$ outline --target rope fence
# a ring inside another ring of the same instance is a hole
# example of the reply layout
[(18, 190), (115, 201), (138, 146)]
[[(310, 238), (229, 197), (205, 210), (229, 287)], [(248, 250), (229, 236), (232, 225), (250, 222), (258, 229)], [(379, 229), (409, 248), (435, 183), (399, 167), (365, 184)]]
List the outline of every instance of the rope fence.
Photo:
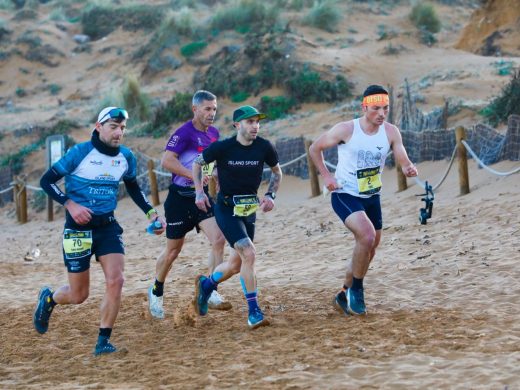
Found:
[[(466, 152), (482, 167), (494, 175), (507, 176), (520, 172), (520, 167), (507, 172), (499, 172), (489, 167), (485, 160), (489, 155), (481, 148), (484, 157), (477, 155), (466, 140), (466, 129), (458, 126), (455, 130), (455, 144), (447, 167), (438, 183), (428, 187), (435, 192), (444, 182), (452, 168), (454, 161), (458, 159), (459, 169), (460, 195), (469, 194), (469, 183)], [(284, 151), (283, 156), (289, 156), (289, 160), (281, 164), (285, 174), (291, 174), (310, 179), (311, 191), (312, 196), (317, 196), (321, 194), (317, 169), (310, 158), (309, 151), (311, 141), (300, 137), (301, 138), (278, 141), (276, 147)], [(159, 191), (169, 187), (171, 180), (171, 173), (160, 169), (156, 169), (156, 164), (159, 160), (154, 159), (142, 153), (136, 152), (138, 160), (138, 175), (136, 176), (141, 187), (146, 194), (151, 194), (153, 206), (160, 205)], [(0, 190), (0, 195), (6, 194), (12, 191), (16, 207), (17, 220), (21, 223), (27, 222), (27, 190), (38, 192), (43, 192), (42, 188), (26, 183), (24, 176), (19, 176), (6, 187)], [(335, 170), (336, 166), (333, 161), (337, 162), (337, 155), (332, 155), (329, 150), (324, 155), (324, 163), (330, 169)], [(398, 186), (399, 191), (407, 188), (406, 178), (397, 164)], [(52, 199), (47, 197), (48, 220), (52, 221), (53, 217)], [(426, 183), (417, 177), (413, 179), (418, 186), (425, 187)], [(507, 149), (508, 145), (504, 145), (503, 139), (498, 139), (500, 150)], [(271, 171), (270, 167), (263, 170), (264, 180)], [(120, 187), (120, 198), (125, 195), (124, 187)], [(387, 159), (393, 160), (391, 151)], [(306, 153), (300, 153), (303, 147)]]
[(10, 186), (10, 187), (5, 188), (7, 189), (0, 190), (0, 195), (8, 192), (12, 190), (13, 188), (14, 190), (14, 186)]

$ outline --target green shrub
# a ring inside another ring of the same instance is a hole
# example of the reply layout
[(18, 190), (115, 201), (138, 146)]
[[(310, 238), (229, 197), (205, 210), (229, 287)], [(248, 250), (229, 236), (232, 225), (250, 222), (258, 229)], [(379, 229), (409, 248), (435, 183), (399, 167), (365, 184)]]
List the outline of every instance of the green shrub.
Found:
[(293, 10), (300, 11), (304, 8), (307, 8), (312, 6), (314, 0), (290, 0), (288, 4), (288, 8)]
[(15, 6), (12, 0), (0, 0), (0, 8), (1, 10), (10, 11), (15, 9)]
[(62, 7), (53, 8), (49, 16), (50, 20), (57, 22), (62, 21), (66, 21), (67, 19), (67, 17)]
[(136, 5), (118, 8), (112, 7), (94, 5), (85, 9), (81, 16), (81, 20), (84, 34), (88, 35), (93, 39), (99, 39), (109, 34), (121, 26), (124, 30), (134, 31), (140, 29), (151, 30), (155, 29), (160, 24), (164, 17), (164, 11), (161, 7), (146, 5)]
[(411, 20), (416, 27), (422, 31), (425, 31), (434, 34), (440, 31), (441, 27), (441, 23), (439, 18), (433, 5), (429, 3), (425, 2), (419, 2), (413, 7), (409, 16)]
[(303, 21), (304, 24), (330, 32), (334, 32), (337, 31), (337, 27), (342, 18), (340, 9), (335, 5), (335, 1), (331, 0), (326, 0), (322, 1), (317, 1), (304, 18)]
[(78, 124), (74, 121), (65, 120), (61, 120), (53, 126), (49, 128), (43, 128), (39, 130), (38, 138), (37, 141), (29, 145), (24, 146), (17, 152), (3, 156), (0, 160), (0, 166), (10, 166), (14, 174), (19, 174), (22, 170), (24, 166), (24, 161), (26, 156), (39, 149), (45, 145), (46, 139), (49, 136), (58, 134), (65, 135), (65, 142), (66, 150), (74, 144), (73, 139), (66, 134), (69, 133), (71, 128), (78, 128)]
[(266, 25), (271, 26), (275, 25), (278, 19), (278, 12), (273, 8), (269, 9), (261, 2), (253, 0), (240, 0), (234, 2), (232, 6), (219, 7), (217, 11), (211, 19), (211, 28), (218, 31), (223, 30), (239, 30), (245, 32), (255, 29), (259, 26)]
[(195, 34), (197, 28), (194, 23), (192, 15), (192, 11), (187, 8), (182, 8), (180, 12), (174, 17), (175, 27), (175, 31), (180, 35), (190, 37)]
[(498, 61), (497, 61), (492, 64), (496, 69), (496, 74), (499, 75), (503, 76), (510, 75), (513, 71), (513, 62), (511, 61), (505, 61), (502, 59)]
[(495, 126), (501, 123), (506, 123), (510, 115), (515, 114), (520, 116), (520, 69), (517, 69), (513, 74), (509, 83), (505, 85), (501, 92), (501, 95), (494, 98), (489, 105), (482, 110), (481, 114), (488, 119), (491, 125)]
[(248, 99), (250, 95), (249, 94), (249, 93), (242, 91), (238, 92), (237, 92), (230, 96), (231, 101), (235, 103), (239, 103), (244, 101)]
[(195, 41), (197, 42), (192, 42), (181, 47), (180, 51), (183, 56), (186, 57), (190, 57), (198, 53), (204, 49), (207, 45), (208, 44), (204, 41)]
[(351, 95), (352, 86), (343, 75), (336, 75), (334, 81), (323, 80), (318, 72), (312, 70), (305, 66), (301, 71), (297, 73), (286, 82), (286, 85), (290, 95), (298, 102), (332, 102), (345, 99)]
[(192, 118), (193, 114), (191, 107), (192, 107), (192, 95), (188, 93), (176, 93), (165, 105), (161, 107), (155, 112), (154, 117), (151, 123), (141, 129), (138, 135), (141, 136), (145, 136), (152, 135), (155, 139), (163, 136), (169, 132), (171, 124), (186, 121)]
[(140, 84), (138, 80), (135, 76), (131, 75), (126, 78), (122, 93), (122, 97), (124, 103), (123, 107), (128, 111), (130, 116), (128, 126), (130, 127), (140, 122), (150, 120), (149, 98), (141, 90)]
[(51, 94), (52, 95), (57, 95), (62, 90), (62, 86), (53, 83), (48, 86), (49, 91)]
[(25, 97), (27, 94), (25, 89), (21, 87), (17, 87), (15, 91), (16, 95), (19, 97)]
[(272, 97), (268, 96), (262, 96), (260, 102), (259, 107), (260, 111), (266, 114), (269, 118), (269, 119), (273, 120), (285, 117), (296, 104), (296, 102), (294, 98), (282, 96), (276, 96)]

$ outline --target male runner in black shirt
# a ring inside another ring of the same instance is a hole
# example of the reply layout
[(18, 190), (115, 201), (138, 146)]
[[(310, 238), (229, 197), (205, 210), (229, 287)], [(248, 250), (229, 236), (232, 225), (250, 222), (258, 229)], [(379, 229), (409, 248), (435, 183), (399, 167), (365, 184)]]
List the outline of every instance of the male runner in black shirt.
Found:
[[(233, 112), (233, 125), (237, 130), (237, 135), (227, 139), (213, 143), (196, 158), (193, 164), (193, 179), (196, 191), (195, 204), (204, 211), (211, 206), (202, 186), (202, 166), (215, 161), (219, 172), (218, 179), (220, 188), (214, 210), (217, 223), (232, 248), (236, 251), (227, 262), (220, 264), (209, 277), (200, 274), (196, 279), (195, 298), (195, 305), (199, 315), (206, 315), (208, 308), (208, 298), (218, 285), (235, 274), (240, 273), (240, 281), (249, 307), (248, 324), (251, 329), (270, 324), (258, 306), (256, 280), (254, 267), (256, 252), (253, 242), (255, 229), (256, 211), (259, 209), (266, 213), (274, 208), (274, 200), (282, 178), (282, 174), (276, 151), (269, 141), (257, 135), (260, 127), (260, 121), (267, 116), (251, 106), (242, 106)], [(260, 201), (256, 195), (261, 182), (264, 163), (271, 167), (272, 172), (267, 192)]]

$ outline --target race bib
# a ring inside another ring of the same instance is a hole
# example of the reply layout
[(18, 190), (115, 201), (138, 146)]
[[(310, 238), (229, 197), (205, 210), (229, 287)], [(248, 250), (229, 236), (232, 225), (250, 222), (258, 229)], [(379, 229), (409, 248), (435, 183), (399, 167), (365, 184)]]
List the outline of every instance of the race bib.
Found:
[(382, 186), (381, 179), (380, 166), (375, 168), (370, 168), (362, 169), (357, 171), (357, 179), (359, 194), (374, 194), (379, 192)]
[(233, 197), (234, 207), (233, 212), (233, 216), (244, 217), (248, 216), (256, 212), (259, 205), (259, 201), (257, 195), (235, 195)]
[(80, 258), (91, 254), (92, 246), (92, 231), (80, 231), (69, 229), (65, 229), (63, 236), (63, 247), (66, 259), (71, 259)]
[(214, 168), (215, 162), (211, 162), (211, 163), (204, 165), (203, 164), (201, 168), (202, 170), (202, 175), (207, 176), (211, 176)]

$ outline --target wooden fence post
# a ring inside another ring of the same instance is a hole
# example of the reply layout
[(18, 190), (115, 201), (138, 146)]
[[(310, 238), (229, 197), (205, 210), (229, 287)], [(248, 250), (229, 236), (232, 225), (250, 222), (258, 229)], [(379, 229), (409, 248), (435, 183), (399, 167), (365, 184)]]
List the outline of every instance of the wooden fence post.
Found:
[(466, 138), (465, 129), (463, 126), (458, 126), (455, 131), (456, 135), (457, 152), (458, 162), (458, 166), (460, 189), (460, 195), (464, 195), (470, 193), (469, 186), (469, 180), (467, 160), (467, 153), (465, 148), (461, 141)]
[(12, 182), (13, 188), (13, 198), (15, 202), (16, 214), (17, 222), (20, 222), (21, 217), (20, 216), (20, 201), (19, 197), (20, 189), (20, 185), (18, 182), (14, 182), (13, 184)]
[(160, 204), (160, 202), (158, 188), (156, 175), (154, 171), (154, 163), (152, 159), (150, 159), (147, 163), (149, 179), (150, 183), (150, 188), (153, 206), (156, 206)]
[(406, 177), (403, 172), (401, 167), (396, 161), (397, 180), (398, 188), (398, 193), (407, 189), (407, 181)]
[(53, 221), (53, 215), (54, 217), (53, 210), (53, 202), (52, 198), (48, 195), (47, 196), (47, 221), (49, 222)]
[(319, 181), (316, 168), (310, 156), (309, 148), (312, 142), (305, 138), (304, 143), (306, 152), (308, 168), (309, 176), (311, 184), (311, 196), (313, 197), (320, 196), (321, 192)]
[(17, 196), (19, 199), (19, 206), (20, 204), (19, 213), (19, 221), (22, 225), (23, 224), (27, 223), (28, 219), (27, 206), (27, 189), (25, 185), (25, 183), (21, 183), (19, 188), (20, 188), (19, 192), (18, 192)]
[(449, 105), (449, 101), (445, 99), (445, 103), (442, 115), (442, 125), (441, 125), (444, 130), (448, 129), (448, 119)]

